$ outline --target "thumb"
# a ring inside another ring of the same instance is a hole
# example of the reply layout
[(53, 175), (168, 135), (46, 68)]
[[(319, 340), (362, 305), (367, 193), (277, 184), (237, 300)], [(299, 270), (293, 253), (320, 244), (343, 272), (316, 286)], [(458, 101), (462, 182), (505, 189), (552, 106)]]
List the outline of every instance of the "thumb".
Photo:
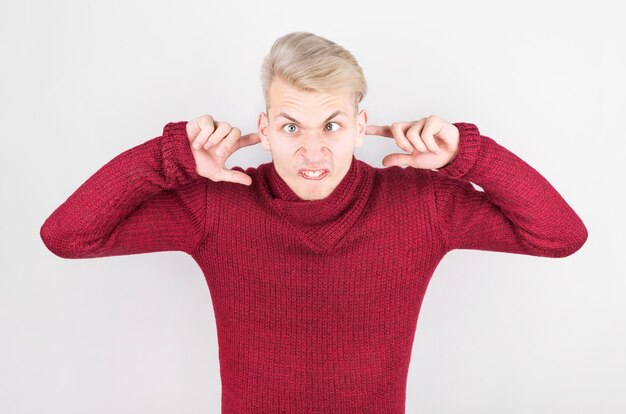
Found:
[(251, 177), (245, 173), (234, 170), (225, 169), (222, 173), (223, 180), (242, 184), (247, 185), (251, 185), (252, 181)]
[(408, 154), (404, 154), (398, 153), (390, 154), (383, 158), (382, 163), (385, 167), (396, 165), (401, 166), (407, 165), (414, 168), (423, 169), (441, 168), (442, 163), (438, 155), (431, 153), (420, 153), (416, 151), (418, 153)]
[(392, 166), (412, 165), (412, 159), (416, 157), (411, 154), (393, 153), (385, 156), (382, 161), (383, 166), (387, 167)]

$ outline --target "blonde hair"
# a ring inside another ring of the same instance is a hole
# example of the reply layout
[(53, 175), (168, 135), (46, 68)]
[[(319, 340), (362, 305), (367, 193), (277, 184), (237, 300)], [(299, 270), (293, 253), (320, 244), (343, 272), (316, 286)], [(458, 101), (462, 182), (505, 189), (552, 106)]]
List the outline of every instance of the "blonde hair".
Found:
[(279, 37), (274, 43), (270, 51), (264, 59), (261, 68), (261, 77), (263, 92), (267, 111), (270, 102), (269, 92), (272, 81), (277, 77), (304, 91), (313, 91), (326, 93), (347, 91), (353, 93), (355, 116), (358, 110), (358, 105), (367, 94), (367, 84), (361, 67), (351, 53), (341, 46), (325, 38), (309, 32), (297, 31)]

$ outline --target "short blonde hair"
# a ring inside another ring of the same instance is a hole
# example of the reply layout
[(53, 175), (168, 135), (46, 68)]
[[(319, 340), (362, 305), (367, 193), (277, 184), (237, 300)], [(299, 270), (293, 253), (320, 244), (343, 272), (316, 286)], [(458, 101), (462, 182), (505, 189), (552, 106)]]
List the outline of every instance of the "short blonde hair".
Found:
[(264, 59), (261, 68), (261, 79), (266, 108), (269, 109), (269, 92), (271, 84), (275, 77), (279, 77), (299, 89), (326, 93), (347, 91), (353, 93), (355, 116), (358, 110), (358, 105), (367, 94), (367, 83), (362, 69), (353, 55), (343, 47), (325, 38), (309, 32), (297, 31), (279, 37), (274, 43), (270, 51)]

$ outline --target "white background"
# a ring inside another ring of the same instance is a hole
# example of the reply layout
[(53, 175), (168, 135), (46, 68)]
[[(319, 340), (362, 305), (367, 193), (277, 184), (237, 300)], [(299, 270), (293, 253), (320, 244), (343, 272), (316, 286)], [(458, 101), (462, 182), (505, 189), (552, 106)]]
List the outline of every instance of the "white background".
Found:
[[(578, 2), (377, 2), (297, 2), (179, 1), (0, 1), (0, 9), (0, 221), (0, 413), (218, 413), (221, 393), (215, 323), (209, 292), (198, 265), (185, 253), (173, 252), (84, 260), (61, 260), (46, 249), (38, 235), (41, 224), (82, 182), (117, 154), (160, 134), (166, 122), (192, 119), (206, 113), (240, 127), (243, 133), (256, 131), (257, 115), (264, 110), (259, 74), (261, 61), (277, 37), (295, 30), (311, 31), (349, 48), (364, 69), (370, 90), (362, 104), (372, 124), (389, 124), (435, 114), (451, 122), (474, 122), (482, 132), (521, 157), (547, 178), (586, 223), (590, 239), (571, 257), (556, 259), (470, 250), (450, 252), (434, 273), (420, 313), (407, 384), (407, 413), (626, 413), (626, 365), (625, 242), (623, 169), (626, 109), (624, 28), (620, 13), (597, 0), (582, 8)], [(380, 168), (383, 156), (397, 150), (391, 140), (371, 136), (356, 157)], [(226, 165), (252, 166), (272, 159), (261, 145), (242, 149)]]

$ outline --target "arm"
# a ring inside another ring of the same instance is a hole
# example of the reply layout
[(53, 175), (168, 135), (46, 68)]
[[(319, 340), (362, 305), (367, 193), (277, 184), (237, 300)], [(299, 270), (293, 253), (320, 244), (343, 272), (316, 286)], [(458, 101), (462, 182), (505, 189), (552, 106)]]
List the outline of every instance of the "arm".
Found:
[[(587, 229), (580, 218), (546, 179), (528, 164), (489, 137), (483, 136), (475, 125), (467, 123), (454, 123), (460, 132), (458, 153), (450, 163), (436, 171), (429, 170), (432, 180), (437, 216), (446, 251), (457, 249), (471, 249), (513, 253), (547, 257), (565, 257), (579, 250), (588, 237)], [(484, 191), (476, 190), (470, 182), (479, 185)]]
[(202, 240), (207, 212), (207, 189), (209, 180), (198, 175), (185, 128), (187, 121), (166, 124), (163, 130), (163, 135), (149, 140), (116, 156), (89, 178), (45, 220), (40, 230), (40, 236), (48, 249), (58, 256), (64, 258), (88, 258), (165, 251), (183, 251), (191, 255)]

